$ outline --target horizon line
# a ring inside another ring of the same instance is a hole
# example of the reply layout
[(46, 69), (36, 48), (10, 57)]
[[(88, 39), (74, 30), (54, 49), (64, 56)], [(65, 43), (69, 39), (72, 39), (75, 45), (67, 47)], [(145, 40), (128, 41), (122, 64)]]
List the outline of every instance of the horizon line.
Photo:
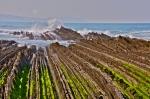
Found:
[(130, 20), (124, 21), (126, 19), (119, 20), (121, 21), (117, 20), (113, 20), (107, 19), (102, 20), (95, 18), (96, 19), (92, 18), (94, 19), (82, 18), (70, 18), (69, 16), (67, 21), (67, 17), (57, 18), (52, 17), (42, 18), (33, 17), (27, 16), (14, 15), (8, 14), (0, 14), (0, 16), (4, 16), (15, 17), (22, 18), (26, 18), (32, 20), (30, 19), (37, 20), (39, 19), (40, 20), (46, 21), (55, 19), (58, 20), (62, 21), (64, 23), (150, 23), (150, 20), (145, 21), (147, 20), (141, 21), (142, 20), (137, 20), (131, 21), (133, 20), (128, 21)]

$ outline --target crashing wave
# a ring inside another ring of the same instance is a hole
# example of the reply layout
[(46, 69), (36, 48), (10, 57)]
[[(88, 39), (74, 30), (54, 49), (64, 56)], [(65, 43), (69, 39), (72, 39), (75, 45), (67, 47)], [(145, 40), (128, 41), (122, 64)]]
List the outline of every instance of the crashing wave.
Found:
[(60, 28), (63, 24), (62, 22), (55, 19), (51, 19), (53, 20), (48, 20), (47, 24), (48, 25), (43, 27), (43, 25), (38, 24), (34, 24), (30, 29), (14, 30), (5, 30), (7, 31), (3, 30), (2, 32), (8, 33), (17, 36), (15, 37), (23, 38), (27, 38), (37, 40), (37, 39), (42, 40), (48, 40), (61, 39), (57, 34), (53, 32), (56, 28)]
[(48, 20), (48, 29), (52, 31), (53, 31), (57, 28), (60, 29), (61, 27), (62, 25), (63, 27), (63, 22), (60, 22), (62, 21), (55, 19), (51, 19), (53, 20)]
[(126, 31), (128, 32), (122, 31), (118, 31), (104, 30), (105, 31), (95, 30), (84, 29), (82, 30), (78, 30), (78, 33), (80, 33), (80, 35), (84, 36), (89, 34), (90, 33), (105, 34), (111, 37), (125, 36), (126, 37), (135, 38), (147, 40), (150, 40), (150, 31)]
[[(70, 39), (63, 39), (63, 36), (59, 34), (61, 31), (57, 31), (57, 34), (55, 31), (56, 29), (60, 30), (62, 30), (60, 29), (65, 30), (63, 29), (62, 28), (63, 23), (62, 22), (55, 19), (51, 20), (50, 20), (46, 23), (49, 24), (45, 27), (39, 25), (41, 24), (36, 24), (31, 27), (30, 29), (14, 30), (5, 30), (7, 29), (0, 30), (0, 39), (5, 40), (13, 40), (17, 42), (18, 43), (18, 47), (20, 47), (26, 45), (30, 47), (30, 46), (34, 45), (38, 47), (43, 47), (53, 43), (58, 42), (63, 45), (66, 46), (67, 46), (71, 43), (72, 43), (74, 42)], [(62, 32), (63, 33), (65, 34), (62, 35), (66, 35), (65, 38), (68, 35)]]

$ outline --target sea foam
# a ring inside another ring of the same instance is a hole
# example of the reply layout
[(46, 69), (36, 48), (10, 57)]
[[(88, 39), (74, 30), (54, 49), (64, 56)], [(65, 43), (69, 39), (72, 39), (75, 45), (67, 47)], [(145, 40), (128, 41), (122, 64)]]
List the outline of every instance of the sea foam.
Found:
[[(35, 45), (37, 47), (44, 47), (50, 45), (51, 43), (55, 43), (58, 42), (62, 45), (67, 46), (74, 41), (70, 40), (61, 40), (61, 38), (52, 31), (56, 29), (56, 28), (60, 28), (63, 24), (62, 22), (55, 19), (51, 19), (53, 20), (48, 20), (47, 24), (49, 25), (45, 26), (44, 27), (39, 24), (35, 24), (29, 29), (0, 29), (0, 40), (13, 40), (17, 42), (18, 43), (18, 47), (20, 47), (25, 46), (25, 45), (29, 47), (33, 45)], [(50, 31), (51, 35), (55, 36), (57, 38), (54, 40), (50, 40), (34, 39), (30, 39), (27, 37), (22, 36), (22, 34), (20, 35), (14, 35), (11, 33), (16, 32), (20, 32), (22, 31), (24, 33), (29, 32), (27, 33), (32, 33), (33, 36), (41, 36), (41, 34), (45, 32)]]

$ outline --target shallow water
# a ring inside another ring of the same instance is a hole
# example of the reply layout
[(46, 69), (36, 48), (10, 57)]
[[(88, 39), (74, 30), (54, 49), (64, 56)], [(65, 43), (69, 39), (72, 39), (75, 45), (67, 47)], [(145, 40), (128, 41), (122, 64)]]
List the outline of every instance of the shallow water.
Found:
[(0, 40), (11, 40), (16, 41), (19, 45), (19, 46), (23, 45), (21, 46), (25, 45), (29, 46), (34, 45), (38, 47), (44, 47), (50, 45), (50, 44), (58, 42), (59, 43), (62, 45), (67, 46), (70, 44), (74, 43), (74, 41), (72, 40), (56, 40), (58, 39), (54, 40), (39, 40), (41, 39), (37, 40), (31, 40), (28, 38), (23, 38), (19, 36), (14, 35), (7, 33), (0, 33)]

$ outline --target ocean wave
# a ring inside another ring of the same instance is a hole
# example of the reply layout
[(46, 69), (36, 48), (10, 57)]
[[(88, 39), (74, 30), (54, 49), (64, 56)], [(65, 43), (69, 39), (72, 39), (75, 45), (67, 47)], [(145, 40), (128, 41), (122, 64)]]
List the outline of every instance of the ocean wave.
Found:
[[(61, 44), (66, 46), (70, 44), (68, 43), (71, 41), (64, 41), (58, 40), (60, 41), (54, 40), (45, 40), (47, 41), (41, 40), (29, 40), (29, 38), (27, 37), (23, 37), (23, 38), (19, 35), (13, 35), (9, 33), (14, 32), (19, 32), (23, 31), (28, 32), (33, 32), (31, 33), (35, 36), (38, 36), (47, 31), (51, 31), (51, 33), (52, 34), (56, 36), (55, 33), (52, 32), (54, 30), (57, 28), (59, 28), (64, 25), (61, 21), (54, 19), (53, 20), (49, 20), (47, 23), (47, 26), (42, 26), (38, 24), (34, 24), (32, 27), (23, 29), (0, 29), (0, 40), (13, 40), (22, 45), (17, 45), (19, 46), (26, 45), (30, 46), (31, 45), (35, 45), (39, 47), (46, 46), (52, 43), (59, 42)], [(129, 31), (113, 30), (93, 30), (86, 28), (79, 30), (73, 29), (72, 27), (72, 30), (76, 31), (82, 35), (83, 36), (91, 32), (95, 32), (99, 34), (103, 33), (104, 34), (108, 35), (112, 37), (124, 36), (132, 38), (137, 38), (146, 40), (150, 40), (150, 30), (134, 31)], [(57, 39), (58, 38), (60, 37), (57, 37)]]
[[(29, 27), (25, 25), (24, 24), (24, 28), (20, 28), (16, 27), (17, 28), (11, 28), (15, 26), (12, 26), (16, 24), (14, 23), (15, 24), (10, 23), (13, 25), (8, 25), (8, 27), (6, 28), (1, 27), (4, 25), (1, 25), (0, 28), (0, 34), (2, 32), (6, 32), (4, 33), (19, 31), (17, 32), (23, 31), (36, 33), (33, 35), (39, 35), (39, 34), (44, 32), (47, 31), (52, 31), (56, 29), (57, 28), (61, 28), (59, 27), (63, 26), (63, 22), (59, 20), (55, 19), (50, 19), (46, 21), (48, 22), (44, 23), (47, 25), (44, 25), (40, 23), (36, 22), (30, 25), (32, 26)], [(9, 24), (8, 22), (7, 24)]]
[(76, 31), (81, 34), (79, 35), (84, 35), (82, 36), (89, 34), (87, 33), (94, 32), (100, 34), (102, 33), (110, 36), (113, 37), (123, 36), (133, 38), (137, 38), (146, 40), (150, 40), (150, 30), (138, 31), (122, 31), (118, 30), (120, 31), (114, 30), (116, 31), (112, 30), (114, 31), (110, 30), (94, 30), (85, 29), (81, 30)]
[[(61, 28), (62, 25), (63, 27), (63, 23), (55, 19), (51, 20), (48, 20), (48, 25), (46, 26), (42, 26), (38, 24), (34, 24), (31, 28), (19, 29), (0, 29), (0, 40), (13, 40), (17, 42), (18, 43), (18, 47), (20, 47), (26, 45), (29, 47), (32, 45), (35, 45), (37, 47), (44, 47), (52, 43), (60, 42), (58, 43), (61, 45), (67, 46), (74, 41), (70, 40), (61, 40), (54, 32), (53, 34), (53, 30), (60, 28)], [(22, 35), (16, 35), (10, 34), (16, 32), (21, 32), (25, 33), (28, 32), (33, 34), (33, 36), (41, 36), (41, 34), (46, 32), (49, 31), (50, 31), (51, 35), (53, 35), (57, 38), (54, 40), (48, 40), (36, 39), (32, 39), (32, 40), (27, 37), (22, 37)]]

